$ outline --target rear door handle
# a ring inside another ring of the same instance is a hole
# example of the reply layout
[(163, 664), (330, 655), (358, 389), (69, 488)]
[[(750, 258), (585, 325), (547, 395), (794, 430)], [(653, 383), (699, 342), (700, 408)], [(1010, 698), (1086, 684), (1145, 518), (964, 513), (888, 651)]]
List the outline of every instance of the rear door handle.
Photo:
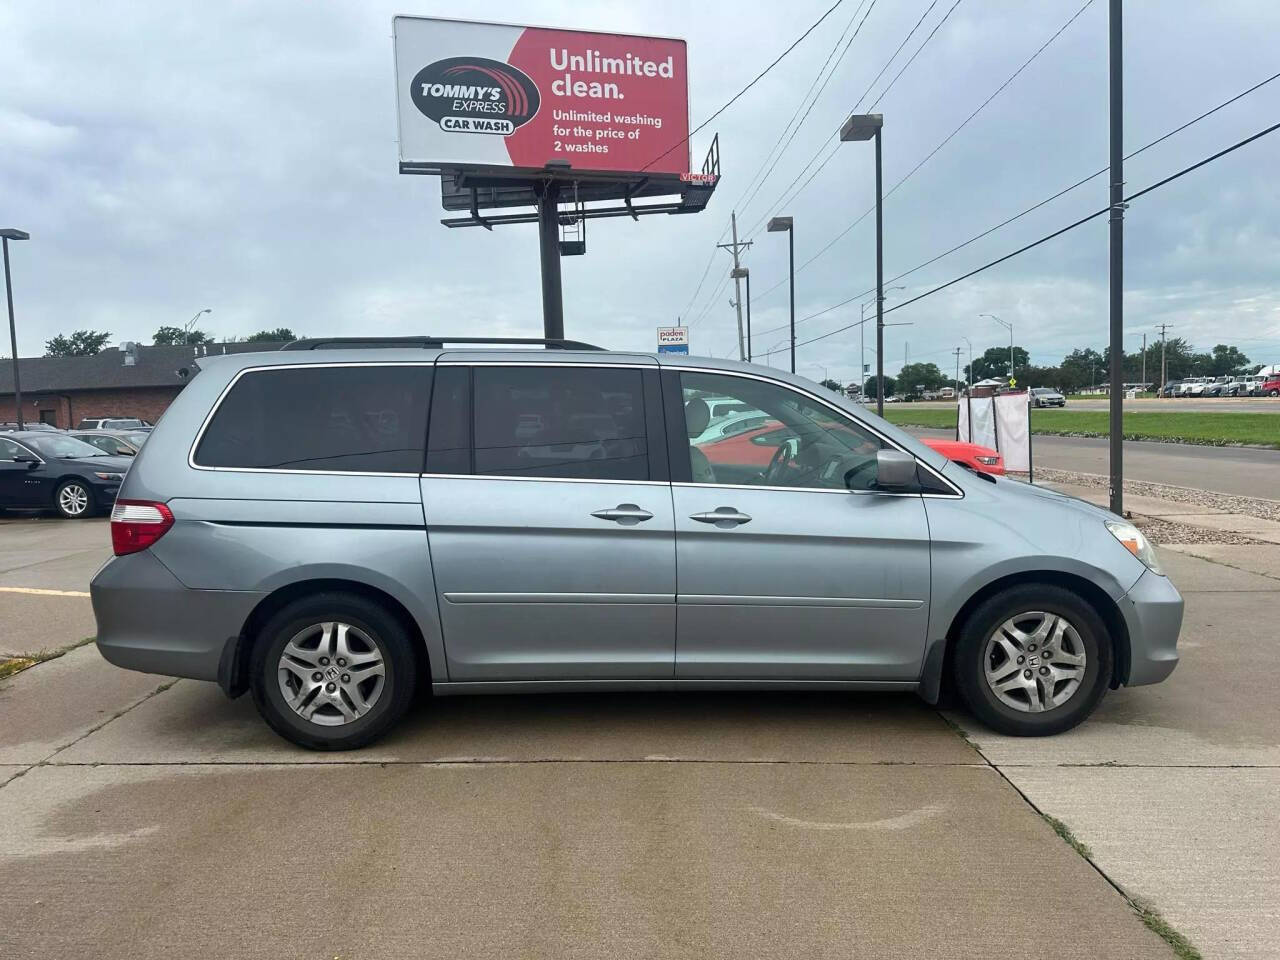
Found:
[(595, 510), (591, 515), (596, 518), (603, 520), (616, 522), (622, 525), (634, 525), (653, 518), (653, 514), (635, 504), (623, 503), (614, 508)]
[(712, 511), (702, 512), (691, 515), (690, 519), (700, 522), (713, 524), (722, 529), (729, 529), (748, 522), (752, 519), (749, 515), (742, 513), (731, 507), (720, 507)]

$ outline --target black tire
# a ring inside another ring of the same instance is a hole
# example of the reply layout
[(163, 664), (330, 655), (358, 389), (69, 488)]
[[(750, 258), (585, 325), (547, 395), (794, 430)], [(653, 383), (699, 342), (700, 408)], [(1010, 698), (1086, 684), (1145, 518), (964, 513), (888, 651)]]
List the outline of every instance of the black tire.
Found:
[[(90, 486), (82, 480), (70, 479), (61, 483), (54, 492), (53, 507), (60, 517), (67, 519), (82, 519), (95, 515), (95, 502), (93, 492)], [(83, 499), (84, 507), (78, 511), (71, 509), (64, 503), (75, 491), (79, 491), (79, 499)]]
[(1280, 390), (1274, 389), (1268, 392), (1268, 396), (1275, 398), (1276, 397), (1280, 397)]
[[(954, 663), (954, 677), (957, 690), (976, 717), (996, 732), (1016, 736), (1045, 736), (1071, 729), (1089, 716), (1105, 694), (1111, 681), (1114, 657), (1111, 638), (1104, 622), (1092, 606), (1077, 594), (1055, 585), (1033, 583), (1019, 585), (1000, 592), (979, 605), (967, 619), (958, 637)], [(986, 680), (984, 659), (987, 655), (987, 642), (999, 626), (1010, 618), (1029, 611), (1042, 611), (1066, 618), (1075, 629), (1085, 650), (1085, 670), (1079, 686), (1067, 700), (1058, 706), (1036, 713), (1020, 711), (1001, 701)]]
[[(280, 609), (263, 627), (255, 640), (250, 659), (250, 688), (259, 712), (275, 732), (299, 746), (317, 750), (347, 750), (367, 745), (382, 736), (404, 716), (413, 701), (418, 673), (413, 641), (399, 619), (377, 604), (359, 595), (328, 591), (301, 598)], [(278, 677), (282, 653), (295, 635), (312, 625), (330, 621), (346, 622), (364, 632), (379, 647), (385, 670), (384, 686), (367, 713), (341, 725), (325, 726), (302, 717), (286, 702)]]

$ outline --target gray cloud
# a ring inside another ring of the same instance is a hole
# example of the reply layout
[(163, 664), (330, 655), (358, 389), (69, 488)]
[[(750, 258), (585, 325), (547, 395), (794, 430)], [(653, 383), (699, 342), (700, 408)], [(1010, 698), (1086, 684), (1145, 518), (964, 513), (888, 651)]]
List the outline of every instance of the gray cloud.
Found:
[[(53, 2), (0, 7), (0, 220), (31, 230), (33, 241), (12, 248), (23, 354), (38, 353), (48, 336), (80, 327), (109, 328), (117, 339), (148, 339), (154, 330), (212, 306), (207, 327), (222, 336), (284, 324), (311, 334), (438, 332), (537, 334), (541, 325), (534, 229), (446, 231), (434, 180), (397, 175), (389, 24), (402, 5), (385, 3), (171, 4)], [(886, 203), (886, 273), (897, 274), (1106, 164), (1106, 4), (1097, 1), (1023, 75)], [(1280, 362), (1278, 138), (1264, 140), (1135, 204), (1128, 216), (1126, 280), (1130, 347), (1162, 321), (1203, 348), (1231, 337), (1258, 361)], [(565, 261), (567, 333), (623, 348), (652, 348), (653, 330), (684, 310), (730, 212), (857, 5), (850, 0), (768, 78), (694, 140), (695, 163), (719, 130), (725, 177), (710, 208), (700, 216), (592, 223), (588, 257)], [(1004, 341), (1004, 332), (976, 314), (991, 311), (1015, 322), (1018, 341), (1046, 362), (1079, 345), (1101, 346), (1106, 336), (1107, 229), (1103, 219), (894, 315), (885, 355), (891, 371), (910, 352), (950, 370), (950, 350), (968, 336), (978, 350)], [(1275, 71), (1280, 5), (1261, 0), (1213, 4), (1171, 0), (1127, 9), (1127, 125), (1131, 150)], [(884, 100), (886, 183), (901, 178), (1077, 9), (1083, 0), (963, 2)], [(482, 16), (501, 20), (684, 36), (689, 40), (694, 122), (713, 111), (820, 13), (827, 3), (690, 5), (664, 2), (490, 4)], [(807, 260), (873, 200), (870, 149), (848, 143), (784, 211), (770, 205), (826, 140), (928, 3), (881, 1), (775, 171), (740, 217), (746, 230), (773, 212), (796, 217), (797, 260)], [(1272, 122), (1280, 107), (1279, 81), (1126, 165), (1129, 186), (1138, 188)], [(1105, 176), (909, 279), (899, 302), (1105, 204)], [(875, 277), (870, 217), (799, 275), (796, 310), (802, 317), (870, 287)], [(694, 352), (729, 353), (736, 343), (728, 287), (711, 299), (729, 266), (720, 253), (694, 309)], [(855, 329), (801, 349), (801, 364), (822, 364), (844, 380), (855, 376), (859, 339)], [(757, 296), (786, 276), (785, 238), (759, 233), (747, 259)], [(786, 323), (785, 285), (756, 303), (756, 330)], [(801, 340), (857, 320), (857, 303), (801, 324)], [(909, 52), (951, 3), (937, 6)], [(459, 14), (437, 2), (416, 13)], [(770, 347), (781, 333), (761, 336), (757, 349)]]

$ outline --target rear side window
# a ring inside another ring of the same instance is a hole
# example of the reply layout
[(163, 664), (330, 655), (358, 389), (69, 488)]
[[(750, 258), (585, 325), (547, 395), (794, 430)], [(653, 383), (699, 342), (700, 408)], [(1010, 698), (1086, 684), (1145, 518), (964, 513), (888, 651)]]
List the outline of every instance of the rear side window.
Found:
[(426, 366), (362, 365), (260, 370), (242, 375), (219, 405), (200, 442), (193, 462), (210, 467), (418, 474), (422, 468), (431, 370)]
[(651, 476), (647, 445), (643, 383), (640, 370), (620, 368), (580, 368), (548, 366), (512, 367), (474, 367), (473, 403), (474, 470), (475, 474), (582, 479), (646, 480)]

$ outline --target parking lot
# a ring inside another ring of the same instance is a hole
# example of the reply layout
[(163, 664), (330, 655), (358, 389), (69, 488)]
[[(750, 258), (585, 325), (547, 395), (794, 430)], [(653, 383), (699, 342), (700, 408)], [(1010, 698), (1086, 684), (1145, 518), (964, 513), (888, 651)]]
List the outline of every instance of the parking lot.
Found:
[[(1280, 784), (1280, 708), (1269, 679), (1280, 664), (1272, 635), (1280, 568), (1267, 548), (1213, 545), (1163, 548), (1160, 556), (1187, 600), (1181, 665), (1167, 684), (1113, 692), (1084, 726), (1054, 738), (1021, 741), (992, 735), (962, 714), (941, 715), (913, 697), (773, 694), (464, 697), (423, 704), (392, 737), (354, 754), (301, 752), (269, 732), (246, 697), (231, 703), (212, 685), (125, 672), (104, 663), (91, 643), (0, 682), (0, 957), (227, 955), (243, 957), (536, 956), (872, 956), (1167, 957), (1175, 954), (1134, 912), (1145, 903), (1210, 957), (1271, 957), (1280, 931), (1280, 830), (1273, 799)], [(13, 518), (0, 521), (0, 605), (8, 654), (67, 647), (93, 634), (85, 585), (108, 551), (106, 523)], [(1087, 858), (1062, 840), (1044, 816), (1055, 818), (1087, 849)]]

